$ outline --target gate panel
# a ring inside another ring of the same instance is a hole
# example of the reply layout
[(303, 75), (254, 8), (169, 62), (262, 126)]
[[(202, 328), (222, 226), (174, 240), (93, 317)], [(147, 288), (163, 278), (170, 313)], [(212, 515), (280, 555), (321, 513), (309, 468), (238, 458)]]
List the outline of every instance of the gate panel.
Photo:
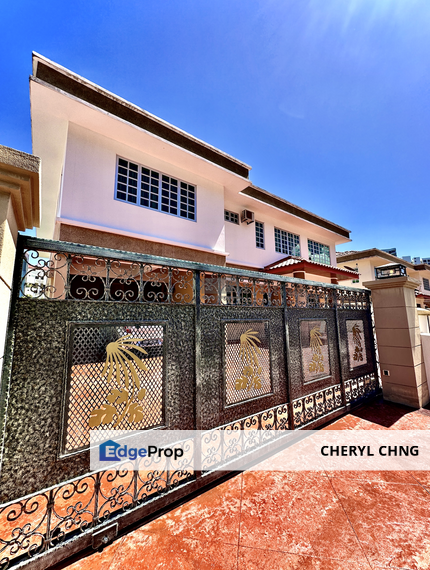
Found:
[[(79, 245), (19, 237), (11, 313), (0, 400), (0, 417), (4, 425), (0, 498), (11, 502), (0, 506), (0, 527), (8, 530), (0, 549), (3, 563), (10, 568), (21, 560), (26, 567), (42, 569), (91, 544), (91, 535), (110, 525), (123, 529), (218, 479), (220, 472), (173, 471), (168, 461), (156, 472), (101, 471), (89, 474), (88, 427), (113, 428), (228, 430), (231, 434), (251, 429), (272, 430), (314, 428), (379, 390), (370, 314), (369, 292), (306, 282), (285, 277)], [(254, 460), (265, 440), (261, 431), (253, 447), (245, 447)], [(64, 548), (52, 548), (64, 539)]]
[(375, 393), (379, 387), (375, 364), (376, 360), (374, 340), (370, 310), (356, 309), (350, 309), (345, 311), (338, 311), (339, 335), (339, 346), (341, 357), (342, 376), (344, 380), (345, 400), (346, 404), (358, 401)]
[(336, 317), (334, 311), (311, 309), (287, 309), (286, 314), (288, 330), (288, 349), (287, 354), (289, 373), (290, 395), (293, 400), (341, 383), (339, 360), (337, 345)]
[[(88, 440), (84, 434), (74, 447), (67, 449), (67, 424), (71, 427), (68, 412), (79, 396), (69, 390), (70, 367), (74, 357), (78, 367), (80, 359), (93, 360), (106, 357), (97, 353), (97, 342), (93, 340), (86, 354), (78, 348), (79, 343), (75, 344), (75, 355), (71, 352), (70, 361), (67, 354), (70, 331), (89, 331), (89, 323), (97, 323), (109, 340), (114, 328), (143, 324), (158, 328), (164, 323), (165, 362), (164, 366), (165, 416), (164, 425), (169, 429), (194, 429), (194, 378), (195, 370), (194, 307), (167, 305), (154, 305), (94, 302), (42, 301), (27, 299), (18, 299), (15, 313), (15, 340), (3, 460), (0, 483), (3, 501), (24, 495), (85, 473), (89, 471)], [(103, 403), (96, 391), (100, 386), (100, 380), (87, 379), (89, 385), (84, 397), (88, 404), (83, 406), (86, 415), (78, 421), (88, 423), (91, 410)], [(105, 426), (112, 429), (113, 421)], [(95, 366), (88, 369), (91, 375)], [(157, 370), (157, 379), (161, 373)], [(151, 384), (146, 388), (151, 391)]]
[[(201, 344), (200, 364), (201, 368), (201, 429), (210, 429), (287, 402), (284, 354), (285, 348), (283, 314), (282, 309), (271, 308), (226, 306), (216, 307), (202, 306), (200, 310)], [(248, 337), (249, 341), (248, 346), (242, 346), (243, 359), (241, 355), (241, 336), (246, 335), (247, 331), (258, 333)], [(245, 349), (253, 346), (259, 349), (259, 353), (250, 351), (247, 359)], [(252, 355), (256, 356), (258, 363), (252, 359)]]
[[(62, 423), (63, 431), (61, 456), (88, 448), (90, 441), (90, 429), (96, 427), (100, 432), (100, 442), (104, 439), (103, 430), (119, 429), (121, 430), (146, 429), (165, 426), (166, 381), (165, 356), (166, 324), (148, 321), (129, 323), (118, 322), (113, 324), (95, 323), (79, 324), (75, 323), (69, 324), (68, 337), (69, 352), (66, 387), (63, 400), (64, 410)], [(138, 365), (131, 368), (128, 361), (131, 357)], [(109, 352), (109, 357), (106, 363), (107, 347)]]

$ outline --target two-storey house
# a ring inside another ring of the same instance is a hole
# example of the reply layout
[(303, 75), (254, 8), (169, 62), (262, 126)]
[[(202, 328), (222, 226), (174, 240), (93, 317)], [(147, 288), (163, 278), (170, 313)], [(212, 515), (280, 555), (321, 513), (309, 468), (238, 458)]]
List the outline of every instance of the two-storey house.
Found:
[(37, 236), (47, 238), (227, 266), (263, 271), (332, 283), (351, 278), (351, 271), (337, 267), (335, 246), (350, 241), (348, 230), (253, 185), (249, 177), (251, 167), (41, 56), (33, 53), (33, 73), (30, 83), (33, 143), (34, 152), (42, 158), (42, 222)]

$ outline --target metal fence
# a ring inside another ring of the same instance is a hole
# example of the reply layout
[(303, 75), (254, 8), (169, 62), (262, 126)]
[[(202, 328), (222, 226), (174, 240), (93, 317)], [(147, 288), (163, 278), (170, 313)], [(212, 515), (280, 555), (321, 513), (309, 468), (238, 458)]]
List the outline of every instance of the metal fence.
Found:
[(167, 462), (156, 472), (89, 472), (89, 430), (113, 429), (228, 430), (260, 429), (267, 430), (315, 428), (379, 391), (368, 292), (266, 274), (39, 239), (19, 237), (0, 405), (2, 432), (1, 500), (0, 515), (0, 567), (25, 566), (44, 568), (110, 535), (216, 480), (218, 472), (171, 471)]

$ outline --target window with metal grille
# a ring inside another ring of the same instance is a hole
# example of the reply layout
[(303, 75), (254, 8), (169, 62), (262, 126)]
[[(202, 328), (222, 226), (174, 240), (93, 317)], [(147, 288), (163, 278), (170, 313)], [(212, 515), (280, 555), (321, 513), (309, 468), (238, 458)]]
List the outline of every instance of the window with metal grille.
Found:
[(120, 158), (118, 160), (117, 176), (116, 195), (118, 199), (127, 201), (136, 204), (137, 202), (138, 175), (139, 171), (138, 165)]
[(281, 253), (288, 255), (300, 256), (300, 241), (299, 236), (279, 229), (275, 227), (275, 251)]
[[(196, 191), (195, 186), (137, 164), (118, 157), (116, 193), (116, 198), (151, 209), (192, 220), (196, 220)], [(138, 199), (138, 189), (141, 191)]]
[(255, 224), (256, 243), (256, 247), (259, 248), (264, 249), (264, 224), (260, 222), (256, 221)]
[(425, 278), (423, 278), (423, 286), (425, 290), (429, 290), (430, 292), (430, 283), (429, 279)]
[(225, 210), (225, 221), (226, 221), (239, 225), (239, 215), (236, 213)]
[(195, 218), (195, 187), (191, 185), (184, 182), (180, 182), (180, 216), (183, 217), (194, 220)]
[(158, 210), (159, 206), (159, 173), (142, 167), (141, 170), (141, 181), (140, 204), (142, 206)]
[(161, 205), (161, 211), (175, 215), (179, 214), (178, 213), (178, 180), (170, 177), (166, 175), (162, 175)]
[(308, 239), (309, 260), (317, 262), (323, 264), (330, 265), (330, 253), (329, 246)]

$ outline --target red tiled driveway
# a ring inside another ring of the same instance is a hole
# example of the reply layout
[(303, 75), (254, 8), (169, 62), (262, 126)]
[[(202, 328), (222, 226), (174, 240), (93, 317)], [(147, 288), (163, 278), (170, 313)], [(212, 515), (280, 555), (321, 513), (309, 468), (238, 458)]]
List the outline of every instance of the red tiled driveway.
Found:
[[(250, 471), (239, 475), (120, 539), (106, 548), (68, 566), (68, 570), (141, 570), (145, 569), (182, 570), (348, 570), (393, 569), (430, 570), (430, 472), (276, 472)], [(430, 429), (430, 410), (414, 410), (378, 401), (331, 424), (328, 429)]]

